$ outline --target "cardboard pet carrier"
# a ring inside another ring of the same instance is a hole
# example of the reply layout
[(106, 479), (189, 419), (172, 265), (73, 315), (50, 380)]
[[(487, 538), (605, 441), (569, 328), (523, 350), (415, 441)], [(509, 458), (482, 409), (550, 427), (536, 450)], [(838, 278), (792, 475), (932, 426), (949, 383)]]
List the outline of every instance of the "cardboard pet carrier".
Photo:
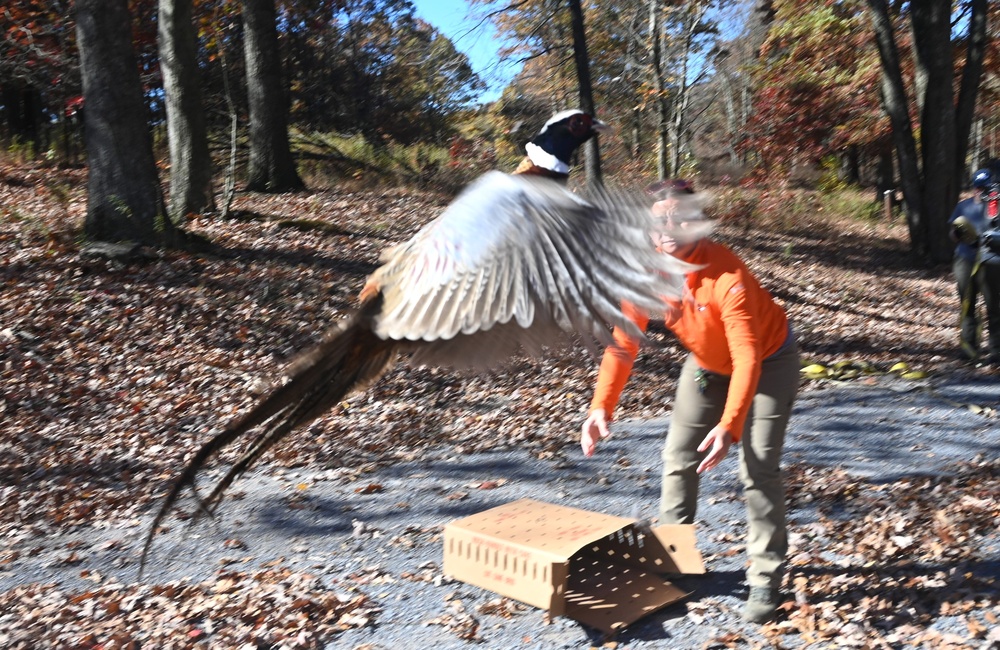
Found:
[(696, 542), (693, 525), (665, 525), (650, 529), (638, 526), (635, 520), (526, 499), (522, 499), (448, 523), (444, 530), (444, 573), (454, 578), (549, 611), (550, 615), (564, 615), (607, 633), (619, 631), (636, 620), (689, 595), (665, 579), (663, 574), (703, 574), (705, 570)]

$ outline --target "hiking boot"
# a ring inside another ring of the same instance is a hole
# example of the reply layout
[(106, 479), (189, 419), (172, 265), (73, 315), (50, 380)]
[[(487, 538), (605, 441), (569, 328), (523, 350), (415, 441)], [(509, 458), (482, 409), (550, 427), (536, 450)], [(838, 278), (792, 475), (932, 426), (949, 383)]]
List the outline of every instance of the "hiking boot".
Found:
[(988, 356), (979, 358), (975, 363), (975, 368), (996, 369), (1000, 368), (1000, 354), (991, 354)]
[(991, 355), (976, 362), (976, 368), (987, 370), (1000, 370), (1000, 355)]
[(782, 597), (778, 589), (769, 587), (762, 587), (752, 586), (742, 615), (743, 620), (753, 623), (764, 623), (771, 619), (782, 601)]

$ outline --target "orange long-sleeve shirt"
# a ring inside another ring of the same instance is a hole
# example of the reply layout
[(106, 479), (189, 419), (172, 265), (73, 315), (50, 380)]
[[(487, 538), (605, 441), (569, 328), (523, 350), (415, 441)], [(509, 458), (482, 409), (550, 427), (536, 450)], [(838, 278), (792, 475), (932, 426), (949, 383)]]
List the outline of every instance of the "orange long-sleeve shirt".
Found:
[[(664, 323), (692, 354), (700, 367), (714, 373), (731, 377), (726, 403), (720, 424), (729, 430), (735, 440), (739, 440), (756, 391), (763, 360), (781, 347), (787, 338), (788, 324), (785, 312), (760, 285), (741, 260), (722, 244), (707, 239), (700, 241), (686, 261), (705, 266), (701, 270), (688, 274), (682, 300), (671, 302)], [(631, 371), (640, 344), (616, 328), (614, 335), (616, 344), (605, 349), (590, 410), (603, 408), (610, 419)], [(627, 304), (622, 307), (644, 332), (650, 317)]]

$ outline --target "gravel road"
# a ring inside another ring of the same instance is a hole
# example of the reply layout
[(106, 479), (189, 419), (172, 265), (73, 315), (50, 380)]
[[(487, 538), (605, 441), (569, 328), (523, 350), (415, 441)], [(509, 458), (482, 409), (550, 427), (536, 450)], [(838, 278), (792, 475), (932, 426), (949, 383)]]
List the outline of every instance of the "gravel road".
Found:
[[(515, 607), (509, 618), (477, 611), (497, 595), (441, 576), (441, 528), (448, 521), (524, 497), (623, 516), (653, 517), (657, 507), (660, 440), (669, 418), (619, 422), (613, 435), (590, 460), (583, 457), (571, 436), (579, 422), (568, 422), (566, 449), (548, 458), (505, 445), (501, 438), (492, 452), (470, 455), (451, 448), (436, 448), (416, 462), (368, 471), (365, 467), (280, 471), (265, 467), (238, 482), (233, 490), (244, 496), (225, 502), (221, 519), (190, 530), (181, 525), (158, 537), (145, 580), (160, 582), (188, 576), (194, 580), (208, 579), (227, 556), (249, 556), (249, 568), (282, 558), (286, 566), (319, 574), (330, 585), (353, 583), (380, 604), (376, 624), (344, 632), (330, 644), (331, 648), (432, 648), (439, 650), (479, 648), (579, 648), (602, 643), (599, 636), (574, 621), (560, 617), (550, 623), (539, 609)], [(803, 392), (796, 405), (786, 448), (786, 464), (843, 468), (860, 481), (881, 482), (908, 476), (947, 473), (956, 461), (1000, 457), (1000, 420), (972, 412), (964, 403), (1000, 409), (1000, 379), (930, 386), (884, 376), (875, 385), (829, 384)], [(681, 579), (681, 586), (694, 591), (690, 598), (639, 621), (618, 636), (619, 648), (702, 648), (710, 640), (731, 632), (762, 643), (756, 629), (740, 622), (744, 555), (725, 552), (739, 546), (745, 527), (734, 453), (704, 478), (699, 515), (699, 547), (708, 560), (708, 575)], [(17, 570), (0, 573), (0, 590), (31, 581), (58, 582), (71, 589), (80, 587), (82, 568), (128, 583), (135, 580), (136, 560), (148, 519), (119, 528), (79, 529), (69, 536), (83, 541), (89, 550), (85, 564), (69, 567), (54, 560), (70, 541), (66, 536), (43, 540), (40, 552), (19, 562)], [(444, 623), (462, 621), (464, 611), (478, 620), (480, 643), (465, 641)], [(989, 561), (979, 570), (997, 572), (1000, 565), (1000, 538), (994, 537), (983, 552)], [(817, 514), (804, 506), (790, 512), (792, 525), (806, 524)], [(236, 537), (248, 546), (237, 552), (221, 543)], [(954, 624), (943, 616), (936, 625)]]

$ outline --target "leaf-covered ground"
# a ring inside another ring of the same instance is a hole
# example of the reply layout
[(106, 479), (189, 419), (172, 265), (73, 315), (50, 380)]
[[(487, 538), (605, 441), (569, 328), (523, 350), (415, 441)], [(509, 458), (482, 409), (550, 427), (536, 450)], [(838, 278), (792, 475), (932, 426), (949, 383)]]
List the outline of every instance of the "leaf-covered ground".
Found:
[[(155, 250), (124, 264), (81, 254), (77, 236), (86, 209), (83, 172), (0, 165), (0, 572), (17, 571), (19, 558), (32, 552), (32, 539), (100, 521), (106, 527), (135, 525), (160, 499), (175, 472), (211, 430), (252, 405), (287, 361), (351, 308), (381, 249), (403, 239), (439, 212), (449, 198), (408, 189), (334, 189), (279, 196), (240, 195), (234, 219), (197, 218), (187, 226), (219, 247), (213, 256)], [(794, 483), (827, 496), (833, 509), (856, 508), (867, 524), (860, 532), (831, 517), (816, 530), (796, 531), (802, 553), (814, 562), (824, 551), (809, 544), (817, 539), (871, 559), (873, 581), (792, 572), (792, 589), (810, 594), (774, 634), (794, 633), (806, 640), (852, 639), (851, 647), (893, 648), (924, 643), (982, 648), (998, 642), (995, 593), (970, 581), (945, 599), (937, 597), (956, 577), (897, 565), (886, 575), (879, 564), (901, 549), (920, 547), (930, 560), (967, 560), (984, 528), (998, 526), (998, 467), (985, 461), (960, 485), (888, 485), (878, 493), (857, 493), (831, 472), (795, 471)], [(908, 257), (904, 223), (863, 223), (821, 213), (791, 222), (763, 209), (753, 221), (726, 212), (725, 196), (716, 207), (726, 217), (718, 237), (741, 254), (794, 319), (805, 359), (824, 364), (856, 359), (886, 371), (899, 360), (935, 376), (970, 377), (996, 371), (967, 367), (957, 353), (957, 300), (948, 269), (915, 266)], [(541, 458), (563, 454), (586, 408), (595, 373), (594, 360), (580, 350), (541, 360), (519, 359), (487, 376), (467, 377), (435, 369), (399, 366), (378, 384), (283, 444), (265, 460), (271, 466), (358, 467), (414, 458), (426, 445), (449, 444), (462, 453), (505, 443), (525, 447)], [(215, 647), (255, 646), (319, 647), (345, 627), (370, 625), (378, 607), (347, 587), (337, 592), (282, 566), (259, 571), (221, 573), (213, 583), (108, 585), (96, 579), (93, 591), (66, 593), (50, 585), (26, 584), (0, 594), (0, 647), (198, 647), (207, 631), (190, 623), (212, 614), (239, 623)], [(661, 347), (642, 354), (619, 412), (627, 418), (663, 414), (681, 356), (671, 338), (657, 331)], [(976, 613), (965, 636), (941, 640), (928, 631), (926, 607)], [(898, 617), (913, 609), (888, 638), (870, 623), (873, 617)], [(717, 646), (739, 647), (737, 638)]]

